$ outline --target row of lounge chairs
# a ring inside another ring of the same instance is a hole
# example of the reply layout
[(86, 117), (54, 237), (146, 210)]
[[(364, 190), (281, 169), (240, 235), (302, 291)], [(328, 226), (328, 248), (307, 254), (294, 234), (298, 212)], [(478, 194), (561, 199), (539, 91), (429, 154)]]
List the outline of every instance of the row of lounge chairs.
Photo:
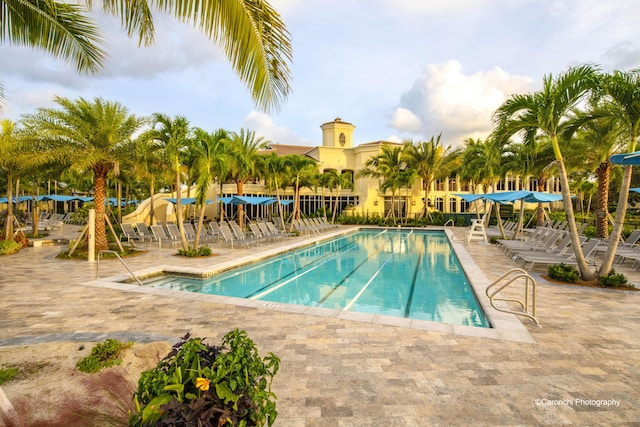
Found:
[[(224, 242), (232, 247), (236, 245), (247, 247), (251, 245), (281, 240), (292, 236), (296, 233), (291, 233), (278, 229), (272, 221), (262, 221), (252, 222), (248, 224), (249, 231), (243, 231), (233, 219), (228, 221), (210, 222), (203, 227), (200, 236), (200, 243)], [(158, 224), (149, 227), (144, 223), (129, 224), (121, 223), (122, 234), (119, 239), (134, 243), (156, 242), (161, 246), (168, 243), (175, 247), (181, 240), (179, 228), (175, 223)], [(189, 222), (183, 222), (186, 239), (190, 242), (195, 241), (197, 228)], [(318, 229), (329, 228), (317, 225)]]
[[(616, 248), (616, 255), (615, 260), (619, 265), (631, 260), (633, 268), (640, 268), (640, 246), (638, 242), (640, 239), (640, 229), (636, 229), (631, 232), (627, 238), (619, 242)], [(606, 252), (609, 246), (609, 242), (603, 242), (595, 248), (596, 252)]]
[[(547, 265), (564, 263), (570, 265), (576, 265), (577, 263), (571, 241), (570, 235), (563, 227), (557, 228), (547, 226), (534, 228), (526, 240), (498, 240), (497, 245), (516, 262), (524, 268), (532, 269), (537, 265)], [(595, 260), (591, 257), (594, 255), (596, 247), (602, 243), (600, 239), (588, 239), (580, 233), (580, 242), (583, 253), (588, 262), (595, 265)], [(584, 226), (580, 228), (584, 231)]]
[(319, 234), (322, 232), (340, 227), (336, 224), (332, 224), (328, 222), (325, 218), (310, 218), (302, 219), (292, 220), (293, 228), (298, 232), (302, 234)]

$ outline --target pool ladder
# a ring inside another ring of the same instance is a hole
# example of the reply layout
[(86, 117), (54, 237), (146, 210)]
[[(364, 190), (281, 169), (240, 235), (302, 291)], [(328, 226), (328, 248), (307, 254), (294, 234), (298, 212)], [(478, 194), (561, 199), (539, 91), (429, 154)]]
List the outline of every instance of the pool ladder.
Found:
[(132, 271), (125, 262), (119, 255), (116, 251), (110, 250), (100, 250), (98, 253), (97, 260), (96, 279), (99, 279), (100, 273), (99, 275), (100, 267), (100, 259), (102, 254), (105, 253), (111, 253), (115, 255), (125, 268), (136, 281), (140, 286), (144, 286), (143, 284), (138, 278)]
[[(492, 307), (498, 311), (514, 314), (520, 316), (524, 316), (532, 320), (537, 326), (541, 326), (536, 317), (536, 281), (524, 270), (519, 268), (515, 268), (510, 270), (499, 278), (486, 288), (486, 294), (490, 301)], [(496, 298), (497, 294), (517, 281), (519, 279), (524, 279), (525, 285), (524, 302), (518, 299), (508, 298)], [(522, 311), (515, 311), (497, 307), (494, 301), (505, 301), (514, 302), (520, 305)], [(531, 293), (531, 298), (529, 297)]]

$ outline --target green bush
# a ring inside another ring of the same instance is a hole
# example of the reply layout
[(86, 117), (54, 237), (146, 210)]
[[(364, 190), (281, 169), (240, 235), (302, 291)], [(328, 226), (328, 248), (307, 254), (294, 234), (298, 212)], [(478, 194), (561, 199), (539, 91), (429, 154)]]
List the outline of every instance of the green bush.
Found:
[(278, 370), (280, 360), (272, 353), (261, 359), (256, 347), (243, 330), (236, 330), (225, 335), (220, 346), (213, 346), (203, 343), (201, 338), (191, 338), (188, 333), (153, 370), (142, 372), (134, 398), (137, 412), (130, 417), (130, 426), (164, 426), (187, 425), (218, 426), (272, 426), (277, 416), (275, 401), (276, 397), (270, 388), (272, 380)]
[(576, 268), (570, 265), (566, 265), (562, 263), (555, 265), (550, 265), (548, 268), (548, 276), (552, 279), (564, 282), (575, 283), (579, 279), (580, 275)]
[(19, 368), (12, 367), (10, 368), (0, 369), (0, 385), (7, 382), (11, 381), (19, 372)]
[(190, 246), (187, 250), (182, 249), (178, 249), (178, 254), (182, 256), (191, 257), (206, 257), (212, 255), (212, 251), (210, 247), (206, 246), (201, 246), (196, 249)]
[(90, 373), (97, 372), (104, 368), (120, 365), (122, 362), (121, 356), (126, 349), (132, 346), (132, 343), (123, 343), (114, 339), (107, 339), (105, 342), (96, 344), (93, 348), (90, 355), (78, 361), (76, 366), (81, 372)]
[(599, 282), (602, 286), (609, 287), (618, 287), (622, 286), (627, 285), (628, 281), (625, 275), (621, 273), (616, 273), (614, 269), (612, 269), (607, 276), (602, 276), (599, 278)]
[(22, 248), (22, 244), (18, 242), (11, 240), (0, 240), (0, 255), (8, 255), (16, 253)]

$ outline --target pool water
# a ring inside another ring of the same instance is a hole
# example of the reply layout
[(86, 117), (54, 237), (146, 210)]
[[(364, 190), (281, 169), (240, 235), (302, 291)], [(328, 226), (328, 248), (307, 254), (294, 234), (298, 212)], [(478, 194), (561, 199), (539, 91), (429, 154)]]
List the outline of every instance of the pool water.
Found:
[(147, 280), (146, 285), (155, 287), (284, 303), (369, 313), (455, 324), (484, 327), (491, 327), (482, 311), (444, 232), (388, 229), (365, 229), (236, 268), (206, 279), (171, 276)]

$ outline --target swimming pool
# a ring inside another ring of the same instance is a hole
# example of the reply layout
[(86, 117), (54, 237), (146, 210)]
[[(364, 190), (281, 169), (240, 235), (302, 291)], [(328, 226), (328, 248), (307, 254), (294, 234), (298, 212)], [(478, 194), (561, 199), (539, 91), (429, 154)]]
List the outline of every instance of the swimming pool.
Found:
[(340, 236), (231, 270), (206, 279), (177, 276), (165, 276), (147, 279), (144, 284), (152, 287), (291, 304), (320, 307), (471, 326), (490, 327), (490, 323), (482, 311), (444, 232), (394, 229), (363, 229), (353, 233)]

